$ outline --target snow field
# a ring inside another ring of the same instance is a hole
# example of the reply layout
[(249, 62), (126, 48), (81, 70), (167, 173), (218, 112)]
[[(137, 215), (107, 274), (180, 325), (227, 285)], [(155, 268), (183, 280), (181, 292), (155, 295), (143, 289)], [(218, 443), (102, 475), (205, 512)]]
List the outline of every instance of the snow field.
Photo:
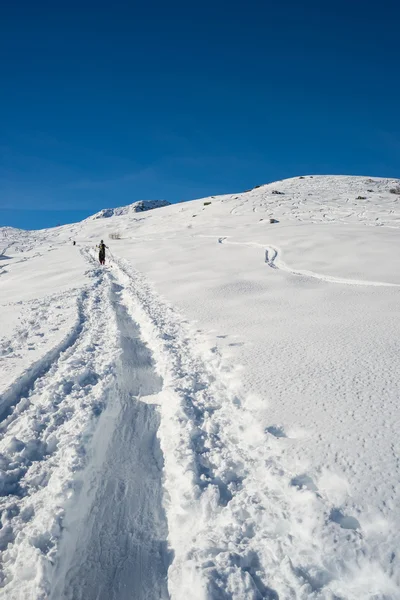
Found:
[[(161, 208), (138, 216), (128, 207), (109, 216), (40, 232), (7, 231), (7, 258), (0, 261), (0, 289), (4, 308), (0, 362), (3, 403), (1, 548), (3, 575), (0, 597), (18, 599), (112, 600), (167, 598), (175, 600), (253, 599), (400, 600), (400, 564), (396, 553), (400, 541), (398, 407), (400, 373), (398, 302), (400, 279), (398, 194), (390, 192), (399, 182), (361, 177), (305, 177), (273, 183), (251, 191)], [(99, 270), (86, 251), (114, 231), (122, 237), (110, 243), (106, 269)]]
[(360, 598), (368, 592), (396, 597), (397, 587), (374, 558), (383, 540), (381, 534), (361, 535), (359, 522), (354, 516), (343, 513), (339, 507), (347, 495), (346, 482), (332, 473), (326, 473), (328, 493), (320, 491), (310, 477), (283, 468), (286, 447), (291, 443), (282, 428), (272, 426), (263, 430), (260, 417), (268, 411), (258, 397), (244, 396), (234, 374), (226, 372), (217, 353), (199, 353), (199, 339), (193, 343), (193, 334), (185, 321), (167, 304), (159, 300), (143, 277), (125, 263), (116, 261), (125, 287), (125, 300), (154, 354), (166, 385), (159, 398), (162, 415), (159, 435), (165, 460), (165, 485), (168, 499), (166, 504), (170, 545), (174, 552), (174, 561), (169, 571), (169, 589), (172, 598), (235, 598)]

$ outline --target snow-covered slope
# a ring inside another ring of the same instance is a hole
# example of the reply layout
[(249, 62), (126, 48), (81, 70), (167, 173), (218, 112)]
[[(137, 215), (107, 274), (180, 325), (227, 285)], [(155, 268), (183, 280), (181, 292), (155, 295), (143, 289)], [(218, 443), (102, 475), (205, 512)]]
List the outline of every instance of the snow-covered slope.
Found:
[(89, 219), (93, 219), (108, 218), (114, 216), (121, 216), (128, 215), (132, 213), (142, 212), (170, 205), (170, 203), (166, 201), (155, 200), (153, 201), (138, 201), (132, 204), (126, 206), (120, 207), (115, 208), (103, 209), (89, 218)]
[[(133, 211), (38, 232), (6, 232), (0, 229), (0, 248), (12, 241), (0, 262), (1, 321), (0, 362), (0, 504), (1, 598), (14, 599), (222, 599), (400, 599), (399, 419), (399, 399), (400, 181), (374, 178), (308, 176), (266, 184), (244, 193), (209, 198), (163, 207), (139, 215)], [(102, 237), (108, 245), (105, 270), (98, 267), (95, 246)]]

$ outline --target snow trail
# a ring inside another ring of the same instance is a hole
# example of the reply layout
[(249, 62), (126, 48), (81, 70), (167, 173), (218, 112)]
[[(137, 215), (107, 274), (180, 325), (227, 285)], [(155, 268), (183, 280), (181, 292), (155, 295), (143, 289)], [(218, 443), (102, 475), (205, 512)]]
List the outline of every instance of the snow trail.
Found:
[[(92, 460), (84, 476), (85, 484), (82, 492), (76, 500), (77, 506), (66, 519), (65, 526), (73, 532), (64, 537), (60, 553), (58, 582), (52, 595), (53, 599), (84, 600), (159, 600), (168, 598), (167, 585), (168, 554), (167, 549), (167, 527), (162, 505), (162, 489), (161, 476), (163, 460), (156, 434), (160, 420), (157, 408), (149, 403), (151, 396), (161, 390), (162, 380), (154, 371), (153, 362), (150, 352), (140, 339), (138, 326), (132, 321), (120, 300), (122, 287), (112, 283), (111, 301), (115, 311), (122, 352), (118, 363), (115, 386), (110, 396), (109, 406), (100, 420), (99, 429), (93, 441)], [(139, 401), (141, 395), (146, 396), (147, 403)]]
[[(68, 338), (70, 345), (60, 352), (53, 354), (54, 363), (44, 363), (14, 398), (14, 407), (2, 424), (2, 437), (0, 441), (0, 512), (1, 516), (0, 547), (3, 551), (0, 576), (0, 597), (9, 600), (48, 598), (54, 563), (62, 530), (65, 507), (74, 490), (76, 473), (85, 466), (87, 458), (85, 449), (107, 400), (107, 391), (114, 379), (114, 366), (118, 350), (115, 342), (115, 322), (108, 302), (109, 285), (102, 272), (96, 269), (91, 273), (93, 283), (86, 289), (77, 320), (78, 325)], [(26, 397), (20, 396), (25, 391)]]

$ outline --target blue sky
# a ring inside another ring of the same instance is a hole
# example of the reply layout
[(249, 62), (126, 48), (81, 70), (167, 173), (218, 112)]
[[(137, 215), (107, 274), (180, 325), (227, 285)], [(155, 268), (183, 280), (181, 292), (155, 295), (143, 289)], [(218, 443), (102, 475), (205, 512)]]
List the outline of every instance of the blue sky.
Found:
[(398, 26), (400, 7), (397, 1), (340, 0), (336, 2), (268, 0), (185, 2), (90, 1), (50, 2), (22, 0), (2, 5), (0, 27), (0, 224), (31, 228), (45, 227), (78, 220), (104, 207), (120, 206), (141, 199), (185, 200), (203, 196), (240, 191), (268, 181), (307, 173), (356, 174), (396, 177), (400, 175), (400, 98)]

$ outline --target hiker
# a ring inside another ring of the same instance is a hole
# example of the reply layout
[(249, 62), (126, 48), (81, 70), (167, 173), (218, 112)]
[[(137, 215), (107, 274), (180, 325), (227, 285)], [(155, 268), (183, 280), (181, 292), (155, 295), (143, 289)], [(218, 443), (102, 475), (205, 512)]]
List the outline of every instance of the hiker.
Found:
[(73, 246), (77, 245), (76, 244), (76, 241), (73, 241)]
[(101, 265), (105, 265), (105, 250), (107, 247), (103, 241), (102, 239), (99, 246), (99, 261)]

